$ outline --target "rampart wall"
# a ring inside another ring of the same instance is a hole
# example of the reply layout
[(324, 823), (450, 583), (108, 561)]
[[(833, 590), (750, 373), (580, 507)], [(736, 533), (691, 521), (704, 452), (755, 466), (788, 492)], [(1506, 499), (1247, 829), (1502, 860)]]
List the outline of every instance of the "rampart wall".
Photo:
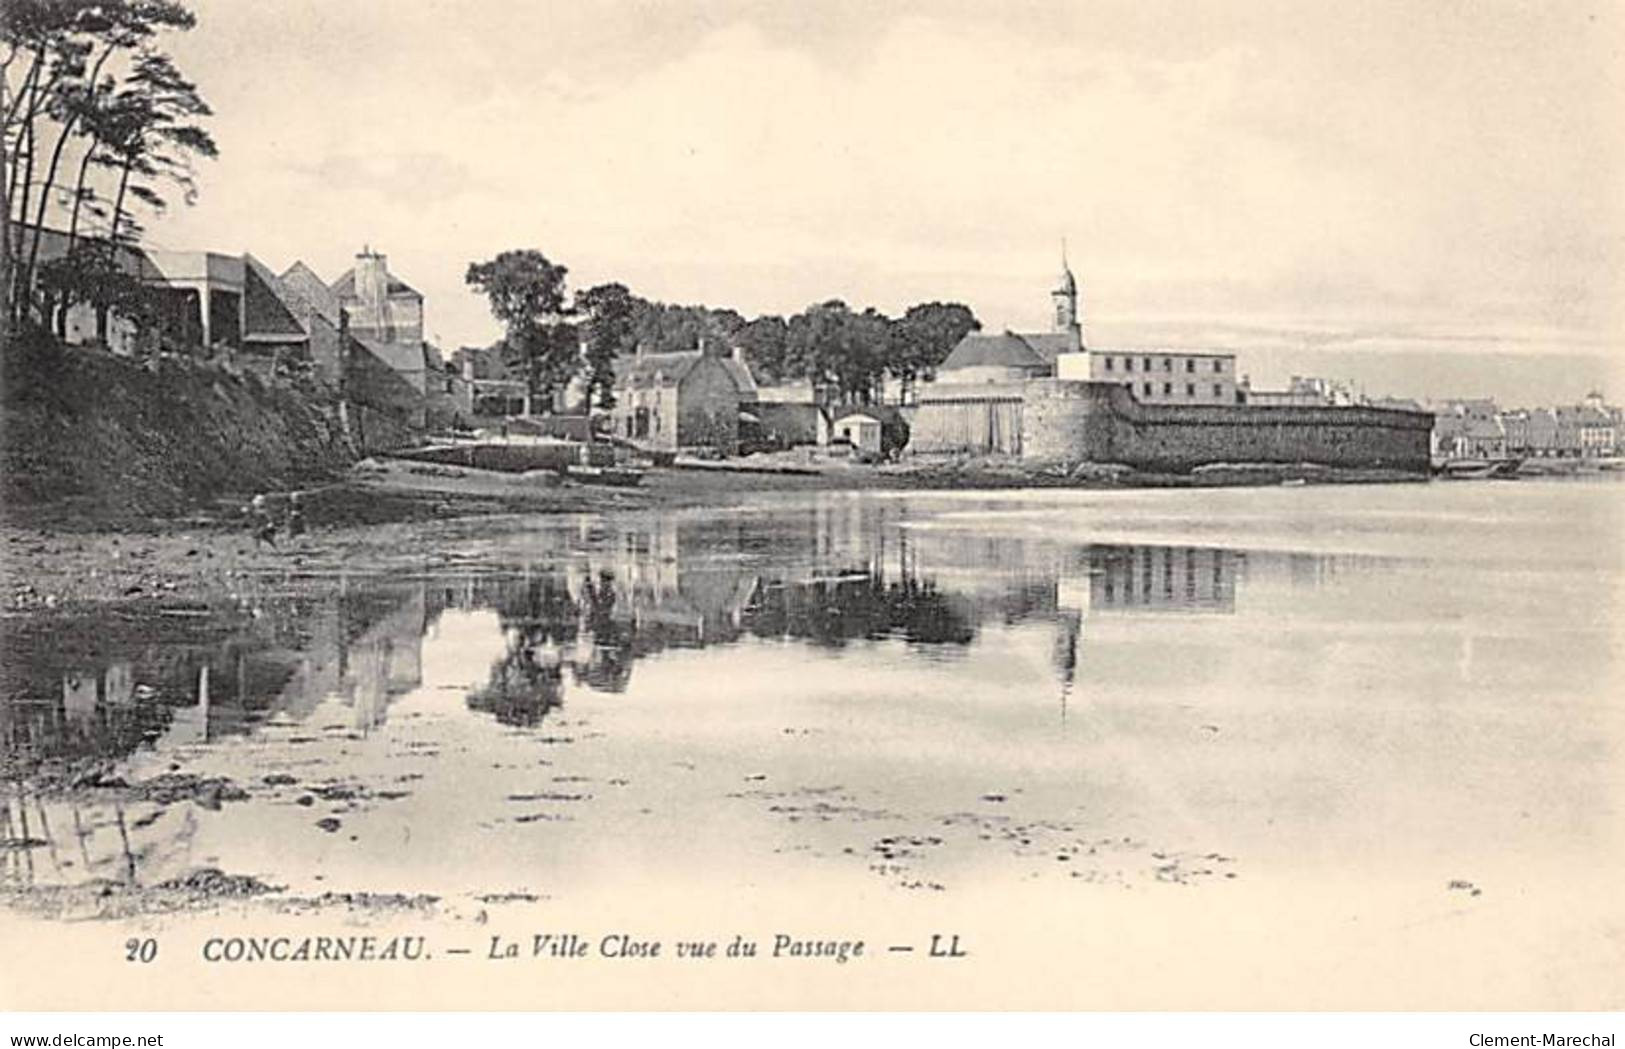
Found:
[(1179, 471), (1210, 463), (1318, 463), (1332, 466), (1427, 471), (1432, 414), (1374, 407), (1265, 407), (1241, 405), (1179, 406), (1143, 404), (1119, 384), (1048, 379), (1028, 381), (1023, 392), (1021, 455), (1028, 459), (1123, 463), (1140, 469)]

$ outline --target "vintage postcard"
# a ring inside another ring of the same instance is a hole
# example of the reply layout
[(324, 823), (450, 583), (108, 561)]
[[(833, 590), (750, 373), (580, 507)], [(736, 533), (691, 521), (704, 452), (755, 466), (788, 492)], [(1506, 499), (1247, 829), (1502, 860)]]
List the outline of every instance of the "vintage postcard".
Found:
[(1625, 417), (1624, 9), (1619, 3), (707, 2), (4, 0), (0, 478), (0, 1006), (8, 1010), (1618, 1010), (1625, 1005)]

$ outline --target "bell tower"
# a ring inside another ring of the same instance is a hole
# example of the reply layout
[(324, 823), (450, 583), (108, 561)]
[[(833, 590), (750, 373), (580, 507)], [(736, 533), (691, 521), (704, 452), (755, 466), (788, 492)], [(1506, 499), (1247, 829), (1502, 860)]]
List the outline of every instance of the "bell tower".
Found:
[(1077, 284), (1067, 262), (1065, 242), (1063, 238), (1062, 245), (1062, 272), (1057, 286), (1051, 293), (1054, 309), (1053, 330), (1057, 333), (1074, 335), (1079, 350), (1083, 348), (1082, 318), (1079, 310)]

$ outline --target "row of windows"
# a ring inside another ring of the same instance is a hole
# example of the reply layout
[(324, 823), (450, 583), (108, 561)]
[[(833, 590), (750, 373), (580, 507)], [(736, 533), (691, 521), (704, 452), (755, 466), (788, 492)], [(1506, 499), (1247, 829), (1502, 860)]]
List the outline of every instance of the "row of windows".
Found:
[[(1184, 387), (1185, 397), (1197, 397), (1198, 383), (1186, 383)], [(1156, 383), (1146, 382), (1142, 384), (1142, 394), (1147, 397), (1154, 396)], [(1165, 382), (1160, 385), (1163, 396), (1174, 396), (1174, 382)], [(1211, 387), (1213, 397), (1224, 398), (1224, 386), (1220, 383), (1213, 383)]]
[[(1184, 358), (1184, 372), (1194, 374), (1197, 370), (1197, 360), (1193, 358)], [(1122, 360), (1124, 372), (1133, 372), (1135, 368), (1135, 358), (1125, 356)], [(1163, 372), (1174, 371), (1173, 357), (1162, 357), (1161, 362)], [(1154, 357), (1142, 357), (1142, 371), (1149, 372), (1153, 370)], [(1223, 373), (1223, 359), (1212, 359), (1211, 370), (1215, 373)], [(1106, 371), (1116, 371), (1116, 358), (1108, 356), (1104, 358)]]

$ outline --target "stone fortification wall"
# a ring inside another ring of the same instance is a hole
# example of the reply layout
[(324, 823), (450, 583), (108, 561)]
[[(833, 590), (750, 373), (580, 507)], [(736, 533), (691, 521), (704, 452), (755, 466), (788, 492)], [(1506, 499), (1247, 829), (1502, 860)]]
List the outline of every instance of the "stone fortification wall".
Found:
[(1024, 387), (1022, 455), (1029, 459), (1124, 463), (1140, 469), (1182, 471), (1204, 464), (1221, 462), (1314, 463), (1345, 467), (1427, 471), (1432, 416), (1426, 413), (1366, 407), (1167, 406), (1141, 404), (1122, 386), (1110, 383), (1036, 379)]

